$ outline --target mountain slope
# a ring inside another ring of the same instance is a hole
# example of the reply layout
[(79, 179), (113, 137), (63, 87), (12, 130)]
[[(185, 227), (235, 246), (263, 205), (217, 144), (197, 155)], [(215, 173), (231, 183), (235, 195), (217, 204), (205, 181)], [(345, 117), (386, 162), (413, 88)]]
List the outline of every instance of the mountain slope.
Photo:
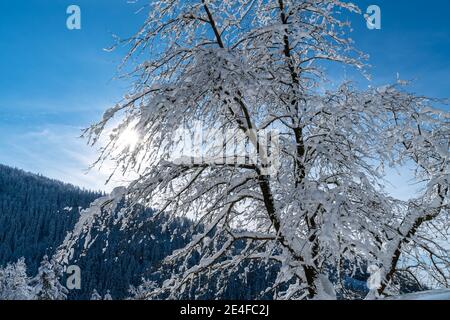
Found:
[[(5, 166), (0, 164), (0, 266), (4, 266), (9, 262), (13, 262), (24, 256), (30, 276), (35, 274), (44, 255), (52, 256), (68, 232), (72, 230), (80, 215), (80, 211), (88, 206), (102, 194), (81, 189), (74, 186)], [(109, 290), (116, 298), (123, 298), (127, 296), (130, 284), (138, 285), (148, 269), (174, 250), (185, 244), (170, 233), (170, 229), (162, 230), (160, 226), (146, 223), (139, 233), (135, 234), (121, 232), (119, 227), (112, 225), (110, 233), (94, 232), (97, 240), (87, 253), (81, 247), (76, 250), (74, 263), (81, 267), (82, 289), (70, 292), (69, 299), (88, 299), (95, 288), (103, 295)], [(146, 241), (147, 235), (142, 231), (153, 233), (156, 241)], [(151, 210), (140, 215), (141, 219), (149, 216)]]
[(54, 249), (63, 239), (67, 231), (72, 229), (78, 218), (80, 208), (86, 208), (90, 203), (102, 194), (84, 190), (74, 186), (8, 167), (0, 165), (0, 265), (16, 260), (21, 257), (25, 257), (30, 272), (35, 273), (43, 256), (47, 254), (51, 254)]
[[(52, 256), (68, 232), (72, 230), (80, 215), (81, 210), (88, 207), (90, 203), (101, 195), (37, 175), (0, 165), (0, 266), (4, 266), (9, 262), (14, 262), (24, 256), (30, 275), (35, 275), (38, 267), (44, 255)], [(89, 299), (94, 289), (104, 296), (109, 290), (114, 298), (126, 298), (129, 294), (128, 290), (131, 285), (138, 286), (144, 277), (160, 283), (164, 279), (153, 274), (162, 259), (187, 243), (190, 225), (189, 221), (181, 219), (174, 224), (167, 225), (161, 220), (151, 221), (152, 210), (142, 209), (133, 223), (137, 226), (125, 232), (121, 230), (119, 225), (114, 225), (113, 221), (109, 222), (109, 232), (94, 230), (92, 235), (97, 241), (85, 252), (81, 241), (75, 251), (73, 263), (81, 268), (81, 289), (69, 292), (69, 299)], [(228, 299), (249, 299), (258, 295), (263, 287), (263, 282), (268, 281), (266, 273), (252, 272), (243, 279), (238, 271), (236, 276), (227, 280), (225, 284), (211, 281), (210, 290), (214, 290), (219, 286), (226, 287), (223, 296)], [(201, 295), (195, 292), (191, 296), (207, 299), (210, 291), (208, 290)]]

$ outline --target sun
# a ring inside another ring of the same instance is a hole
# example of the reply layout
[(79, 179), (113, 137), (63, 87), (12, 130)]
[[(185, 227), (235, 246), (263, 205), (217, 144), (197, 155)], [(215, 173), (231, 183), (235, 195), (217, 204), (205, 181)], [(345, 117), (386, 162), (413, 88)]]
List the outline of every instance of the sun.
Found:
[(135, 148), (139, 140), (139, 136), (138, 132), (134, 129), (135, 128), (131, 126), (129, 127), (123, 131), (118, 140), (118, 146), (122, 149), (128, 148), (133, 149)]

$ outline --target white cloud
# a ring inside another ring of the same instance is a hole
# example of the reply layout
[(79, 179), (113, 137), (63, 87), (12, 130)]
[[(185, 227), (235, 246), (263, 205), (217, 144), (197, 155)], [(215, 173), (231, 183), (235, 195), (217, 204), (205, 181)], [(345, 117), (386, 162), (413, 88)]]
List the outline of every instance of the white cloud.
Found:
[(87, 146), (86, 141), (80, 138), (81, 128), (71, 126), (55, 125), (51, 125), (39, 130), (25, 133), (13, 134), (9, 136), (2, 149), (6, 151), (0, 153), (0, 162), (4, 164), (20, 168), (24, 170), (36, 173), (89, 189), (109, 191), (118, 184), (113, 182), (107, 185), (105, 183), (111, 171), (111, 164), (106, 163), (101, 169), (95, 168), (89, 169), (96, 159), (97, 155), (96, 149), (91, 147)]

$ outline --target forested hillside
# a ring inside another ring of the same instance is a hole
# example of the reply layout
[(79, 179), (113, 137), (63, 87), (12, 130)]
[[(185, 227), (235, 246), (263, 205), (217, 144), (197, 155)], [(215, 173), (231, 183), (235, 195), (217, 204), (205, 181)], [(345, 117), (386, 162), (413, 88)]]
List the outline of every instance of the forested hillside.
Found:
[[(36, 274), (41, 261), (45, 255), (52, 256), (68, 232), (72, 230), (80, 215), (81, 210), (87, 208), (92, 201), (101, 196), (101, 193), (84, 190), (74, 186), (6, 166), (0, 165), (0, 266), (4, 266), (8, 263), (15, 262), (24, 256), (28, 275), (32, 276)], [(170, 233), (170, 228), (163, 230), (158, 226), (146, 224), (139, 230), (121, 232), (119, 226), (112, 226), (112, 231), (108, 234), (99, 234), (97, 240), (87, 253), (83, 251), (81, 245), (75, 254), (74, 263), (80, 266), (82, 278), (81, 290), (75, 290), (69, 293), (69, 299), (89, 299), (94, 289), (103, 295), (109, 290), (114, 297), (123, 298), (127, 296), (130, 284), (139, 285), (148, 268), (185, 243)], [(141, 221), (145, 221), (145, 217), (152, 213), (148, 209), (148, 214), (140, 216)], [(104, 248), (107, 241), (107, 249)]]
[[(68, 232), (72, 230), (80, 215), (80, 210), (88, 207), (90, 203), (102, 194), (84, 190), (70, 185), (15, 169), (0, 165), (0, 269), (10, 263), (14, 263), (24, 256), (29, 277), (35, 276), (44, 255), (52, 256)], [(69, 291), (68, 299), (89, 299), (95, 289), (102, 297), (109, 292), (114, 299), (122, 299), (130, 296), (129, 290), (131, 285), (138, 287), (145, 277), (158, 285), (170, 274), (156, 273), (162, 259), (177, 249), (185, 245), (189, 239), (190, 221), (181, 219), (165, 225), (162, 218), (155, 221), (150, 221), (152, 210), (143, 209), (136, 220), (130, 222), (131, 227), (125, 231), (121, 230), (120, 224), (114, 225), (114, 218), (107, 222), (110, 226), (110, 232), (106, 233), (96, 230), (92, 235), (96, 240), (89, 250), (84, 250), (82, 240), (75, 251), (73, 263), (81, 268), (81, 290)], [(265, 268), (250, 264), (235, 270), (234, 275), (221, 279), (204, 279), (208, 284), (207, 289), (200, 292), (192, 288), (189, 298), (197, 298), (204, 299), (213, 297), (211, 293), (221, 289), (223, 298), (234, 299), (248, 299), (258, 297), (267, 282), (273, 280), (272, 272), (257, 272)]]
[(100, 193), (83, 190), (77, 187), (15, 169), (0, 165), (0, 265), (25, 257), (30, 272), (35, 273), (43, 256), (52, 253), (55, 248), (62, 240), (78, 219), (80, 209), (85, 208), (95, 199), (99, 197)]

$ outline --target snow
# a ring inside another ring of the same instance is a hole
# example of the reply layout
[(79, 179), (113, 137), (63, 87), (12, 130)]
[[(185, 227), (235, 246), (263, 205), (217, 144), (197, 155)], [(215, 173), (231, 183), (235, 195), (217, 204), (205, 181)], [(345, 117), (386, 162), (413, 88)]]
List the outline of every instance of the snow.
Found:
[(450, 301), (450, 289), (441, 289), (439, 290), (433, 290), (414, 293), (393, 297), (386, 298), (385, 300), (446, 300)]

